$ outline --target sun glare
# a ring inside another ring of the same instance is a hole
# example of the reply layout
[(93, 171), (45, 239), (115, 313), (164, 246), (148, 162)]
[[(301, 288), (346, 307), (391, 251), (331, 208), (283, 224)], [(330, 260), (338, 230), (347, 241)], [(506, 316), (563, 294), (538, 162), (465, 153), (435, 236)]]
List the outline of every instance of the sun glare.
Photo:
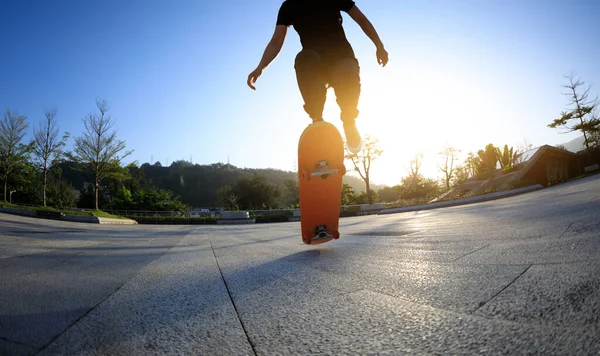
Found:
[[(494, 107), (489, 89), (479, 86), (476, 81), (453, 73), (437, 72), (429, 68), (425, 70), (416, 68), (410, 74), (390, 71), (390, 77), (372, 73), (365, 73), (359, 107), (360, 113), (357, 124), (363, 136), (369, 135), (379, 140), (379, 147), (384, 151), (382, 157), (372, 165), (372, 181), (377, 184), (396, 185), (408, 174), (411, 160), (417, 154), (423, 154), (421, 171), (425, 177), (437, 178), (441, 173), (438, 167), (441, 162), (439, 152), (448, 146), (461, 150), (463, 154), (483, 148), (495, 128), (486, 127), (490, 117), (490, 108)], [(339, 119), (339, 109), (336, 104), (334, 93), (330, 90), (324, 114), (341, 129)]]

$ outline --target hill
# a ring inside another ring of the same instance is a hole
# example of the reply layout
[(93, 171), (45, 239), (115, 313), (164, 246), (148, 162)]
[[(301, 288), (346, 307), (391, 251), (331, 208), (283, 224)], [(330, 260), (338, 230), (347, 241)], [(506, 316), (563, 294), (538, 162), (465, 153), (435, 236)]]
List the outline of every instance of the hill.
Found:
[[(218, 200), (217, 191), (221, 186), (227, 185), (234, 186), (238, 178), (243, 174), (252, 175), (256, 173), (264, 176), (269, 183), (276, 185), (282, 194), (288, 192), (284, 181), (289, 180), (297, 183), (297, 172), (268, 168), (240, 168), (229, 164), (217, 163), (206, 165), (193, 164), (186, 161), (175, 161), (169, 166), (163, 166), (158, 163), (153, 164), (145, 163), (138, 167), (130, 169), (130, 173), (139, 184), (149, 184), (159, 188), (172, 191), (176, 196), (180, 196), (182, 202), (193, 207), (215, 207), (220, 205)], [(92, 182), (92, 176), (73, 170), (70, 162), (64, 162), (57, 165), (61, 168), (63, 177), (78, 190), (82, 190), (86, 182)], [(365, 192), (365, 185), (362, 179), (348, 174), (343, 177), (343, 183), (348, 184), (357, 193)], [(376, 185), (371, 188), (378, 191), (382, 186)]]

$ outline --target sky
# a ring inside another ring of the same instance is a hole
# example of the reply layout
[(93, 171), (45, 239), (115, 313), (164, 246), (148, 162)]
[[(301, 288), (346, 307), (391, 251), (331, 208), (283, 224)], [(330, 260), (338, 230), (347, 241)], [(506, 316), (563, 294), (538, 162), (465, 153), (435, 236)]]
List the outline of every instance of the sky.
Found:
[[(56, 107), (59, 128), (72, 134), (68, 146), (84, 132), (83, 118), (97, 112), (96, 99), (107, 102), (117, 135), (133, 152), (124, 162), (169, 164), (177, 159), (206, 164), (229, 162), (238, 167), (296, 170), (298, 138), (310, 121), (304, 110), (293, 67), (294, 58), (301, 48), (297, 33), (291, 27), (281, 52), (258, 80), (255, 92), (246, 86), (247, 76), (257, 65), (273, 32), (281, 0), (221, 0), (127, 1), (107, 0), (102, 2), (25, 0), (0, 2), (0, 45), (3, 51), (0, 61), (0, 108), (27, 116), (31, 133), (44, 117), (44, 108)], [(573, 71), (591, 88), (592, 97), (600, 94), (600, 0), (438, 0), (416, 1), (394, 0), (356, 0), (356, 4), (375, 26), (391, 58), (385, 69), (377, 64), (374, 45), (349, 16), (343, 13), (345, 31), (360, 63), (362, 89), (357, 124), (362, 133), (376, 138), (384, 154), (372, 164), (372, 183), (394, 186), (407, 174), (410, 160), (417, 154), (423, 154), (421, 172), (430, 177), (440, 176), (441, 149), (450, 146), (461, 151), (461, 157), (488, 145), (518, 147), (562, 144), (580, 135), (546, 127), (567, 108), (563, 77)], [(323, 118), (342, 130), (334, 92), (330, 88)]]

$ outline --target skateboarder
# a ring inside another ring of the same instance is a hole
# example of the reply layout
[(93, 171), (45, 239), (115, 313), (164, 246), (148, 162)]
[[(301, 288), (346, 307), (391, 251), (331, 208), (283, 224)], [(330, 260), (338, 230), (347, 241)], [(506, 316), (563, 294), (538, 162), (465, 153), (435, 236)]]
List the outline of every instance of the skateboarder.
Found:
[(294, 64), (298, 86), (304, 101), (304, 109), (314, 122), (323, 120), (322, 116), (328, 87), (334, 87), (337, 102), (341, 110), (340, 118), (343, 123), (348, 149), (353, 153), (358, 153), (362, 148), (363, 143), (355, 122), (359, 112), (357, 108), (361, 89), (359, 64), (343, 30), (341, 11), (346, 12), (356, 22), (375, 45), (377, 62), (384, 67), (388, 61), (388, 54), (374, 27), (352, 0), (285, 0), (279, 9), (274, 33), (256, 69), (249, 74), (247, 81), (249, 87), (255, 91), (254, 84), (267, 66), (276, 58), (282, 48), (289, 26), (293, 25), (300, 38), (302, 49), (297, 55)]

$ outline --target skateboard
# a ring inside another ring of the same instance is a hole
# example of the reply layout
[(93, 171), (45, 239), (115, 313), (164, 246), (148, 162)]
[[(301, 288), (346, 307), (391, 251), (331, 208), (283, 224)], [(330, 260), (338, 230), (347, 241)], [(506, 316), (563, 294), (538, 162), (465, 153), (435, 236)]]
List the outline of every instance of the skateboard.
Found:
[(306, 244), (321, 244), (340, 237), (338, 229), (342, 188), (342, 178), (346, 171), (344, 164), (344, 144), (340, 133), (333, 124), (323, 121), (309, 124), (301, 134), (298, 146), (298, 166), (299, 200), (302, 241)]

